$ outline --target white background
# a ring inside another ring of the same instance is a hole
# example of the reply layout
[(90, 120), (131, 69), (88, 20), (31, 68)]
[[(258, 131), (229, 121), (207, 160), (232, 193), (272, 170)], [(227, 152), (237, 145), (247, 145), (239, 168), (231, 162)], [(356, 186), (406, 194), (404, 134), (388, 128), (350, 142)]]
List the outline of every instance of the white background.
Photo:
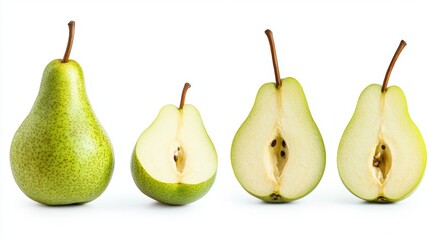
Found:
[[(429, 94), (429, 4), (424, 1), (361, 1), (345, 3), (341, 1), (259, 2), (237, 1), (170, 1), (6, 1), (0, 2), (0, 239), (168, 239), (257, 239), (294, 239), (325, 236), (331, 239), (376, 239), (428, 237), (429, 207), (429, 178), (425, 177), (413, 195), (397, 204), (368, 204), (349, 193), (341, 182), (336, 169), (336, 151), (343, 131), (352, 115), (360, 92), (371, 83), (381, 83), (389, 63), (401, 39), (409, 43), (398, 60), (390, 80), (390, 85), (400, 85), (407, 97), (410, 114), (429, 142)], [(84, 70), (88, 96), (96, 114), (108, 133), (114, 146), (116, 165), (110, 185), (98, 199), (86, 205), (65, 207), (46, 207), (27, 198), (14, 183), (9, 164), (9, 148), (14, 133), (28, 113), (37, 95), (43, 70), (50, 60), (63, 57), (67, 39), (69, 20), (76, 20), (76, 33), (71, 58), (78, 61)], [(305, 198), (286, 204), (266, 204), (247, 194), (235, 179), (230, 163), (229, 153), (234, 134), (251, 109), (258, 88), (265, 82), (274, 81), (269, 45), (264, 32), (269, 27), (274, 33), (282, 77), (293, 76), (302, 84), (314, 118), (324, 138), (327, 154), (327, 163), (324, 176), (318, 187)], [(180, 207), (164, 206), (141, 194), (132, 180), (129, 165), (131, 153), (138, 136), (154, 119), (162, 106), (170, 103), (179, 104), (181, 90), (185, 81), (192, 83), (186, 101), (199, 109), (208, 132), (217, 148), (219, 163), (217, 179), (210, 192), (202, 199), (192, 204)]]

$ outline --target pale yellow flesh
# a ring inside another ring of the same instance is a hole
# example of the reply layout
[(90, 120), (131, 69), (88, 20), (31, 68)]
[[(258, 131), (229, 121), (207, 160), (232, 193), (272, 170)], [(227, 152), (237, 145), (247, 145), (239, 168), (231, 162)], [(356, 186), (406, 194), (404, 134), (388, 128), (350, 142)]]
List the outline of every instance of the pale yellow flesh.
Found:
[[(278, 194), (287, 199), (295, 199), (303, 196), (310, 192), (318, 183), (323, 174), (325, 163), (325, 151), (323, 141), (319, 131), (312, 117), (303, 91), (299, 83), (293, 78), (282, 79), (282, 87), (278, 89), (274, 83), (266, 83), (260, 88), (251, 112), (236, 134), (231, 148), (231, 160), (235, 175), (243, 187), (249, 192), (257, 196), (268, 196), (274, 193)], [(286, 163), (282, 169), (276, 168), (278, 154), (277, 147), (282, 143), (278, 141), (275, 148), (271, 146), (272, 141), (280, 135), (287, 143)]]
[[(161, 182), (172, 183), (198, 184), (209, 179), (216, 173), (217, 165), (217, 155), (214, 147), (205, 129), (200, 115), (197, 109), (191, 105), (186, 104), (181, 110), (173, 105), (168, 105), (163, 107), (155, 120), (148, 129), (144, 131), (138, 140), (136, 147), (136, 151), (137, 157), (140, 161), (142, 166), (151, 177)], [(179, 156), (181, 163), (176, 165), (175, 156)], [(180, 154), (178, 155), (178, 148), (180, 148)]]
[[(338, 151), (338, 168), (342, 180), (348, 189), (356, 195), (367, 200), (388, 199), (393, 201), (401, 199), (411, 193), (420, 181), (423, 175), (426, 163), (426, 149), (424, 141), (418, 129), (409, 116), (405, 97), (401, 89), (395, 86), (389, 87), (386, 92), (382, 94), (380, 85), (374, 84), (367, 87), (360, 96), (355, 112), (342, 137)], [(380, 181), (378, 170), (373, 163), (377, 146), (381, 141), (388, 146), (390, 152), (391, 166), (389, 171), (384, 180)]]

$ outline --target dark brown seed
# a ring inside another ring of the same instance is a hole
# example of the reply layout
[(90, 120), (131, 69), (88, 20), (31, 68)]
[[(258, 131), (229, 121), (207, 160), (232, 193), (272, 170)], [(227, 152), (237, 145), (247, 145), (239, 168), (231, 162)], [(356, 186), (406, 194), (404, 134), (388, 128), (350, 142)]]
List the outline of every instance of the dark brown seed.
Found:
[(380, 162), (377, 160), (375, 161), (373, 161), (373, 166), (375, 167), (379, 167)]
[(178, 160), (178, 156), (176, 155), (174, 155), (174, 161), (177, 161)]
[(284, 140), (282, 141), (282, 145), (285, 149), (286, 145), (286, 144)]
[(386, 148), (385, 145), (383, 145), (381, 146), (383, 150)]
[(280, 157), (285, 157), (285, 152), (283, 151), (281, 151), (280, 155), (282, 156)]
[(271, 144), (271, 147), (275, 147), (277, 142), (277, 141), (278, 140), (274, 139)]

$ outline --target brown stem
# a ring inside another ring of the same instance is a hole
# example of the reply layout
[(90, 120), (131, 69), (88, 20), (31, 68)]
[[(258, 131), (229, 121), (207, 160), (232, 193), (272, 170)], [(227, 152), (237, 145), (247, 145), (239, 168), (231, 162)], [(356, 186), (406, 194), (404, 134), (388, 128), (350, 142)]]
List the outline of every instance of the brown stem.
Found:
[(401, 41), (391, 61), (386, 73), (383, 83), (382, 88), (382, 92), (386, 92), (387, 88), (387, 86), (391, 73), (392, 70), (395, 64), (395, 63), (403, 49), (407, 44), (406, 43), (404, 40), (401, 40)]
[(74, 35), (75, 26), (75, 22), (74, 21), (70, 21), (68, 24), (69, 28), (69, 36), (67, 46), (62, 62), (64, 63), (68, 62), (72, 47), (73, 43)]
[(183, 109), (184, 103), (185, 105), (185, 101), (187, 90), (192, 86), (189, 83), (185, 83), (182, 93), (181, 98), (179, 109)]
[(280, 73), (279, 71), (277, 58), (275, 46), (273, 35), (271, 30), (269, 29), (265, 30), (265, 32), (267, 36), (269, 41), (272, 58), (272, 59), (274, 70), (276, 80), (276, 84), (277, 88), (281, 87), (282, 83), (281, 85)]

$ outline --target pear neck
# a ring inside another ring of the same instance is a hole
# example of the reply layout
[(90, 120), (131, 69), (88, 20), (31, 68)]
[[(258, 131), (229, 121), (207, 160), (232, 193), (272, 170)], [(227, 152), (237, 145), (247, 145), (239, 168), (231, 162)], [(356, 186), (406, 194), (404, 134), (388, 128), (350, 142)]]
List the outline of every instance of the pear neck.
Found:
[(59, 60), (55, 60), (48, 64), (44, 71), (37, 101), (38, 102), (43, 102), (43, 104), (52, 108), (61, 107), (78, 106), (77, 103), (80, 105), (85, 105), (89, 104), (87, 98), (83, 74), (82, 70), (76, 61), (71, 60), (66, 63), (62, 63), (60, 58)]

